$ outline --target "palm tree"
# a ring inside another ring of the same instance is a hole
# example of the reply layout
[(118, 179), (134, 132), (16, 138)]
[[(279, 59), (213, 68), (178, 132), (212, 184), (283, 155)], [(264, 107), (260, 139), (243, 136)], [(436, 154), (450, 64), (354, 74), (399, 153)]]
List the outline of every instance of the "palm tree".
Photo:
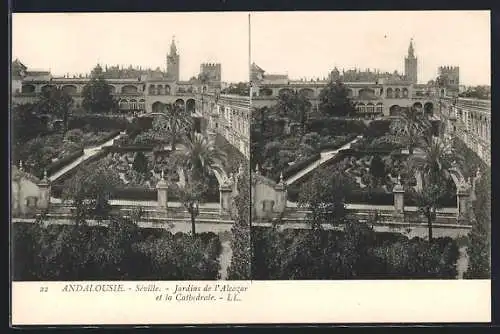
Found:
[(186, 112), (185, 108), (176, 104), (167, 104), (162, 108), (161, 112), (151, 113), (155, 116), (160, 116), (154, 124), (154, 130), (162, 132), (166, 134), (169, 139), (171, 143), (171, 150), (175, 151), (178, 140), (182, 139), (187, 131), (185, 130), (191, 130), (192, 126), (192, 120), (190, 116)]
[(426, 216), (428, 225), (429, 241), (432, 241), (432, 226), (436, 216), (436, 212), (440, 205), (441, 200), (446, 194), (446, 184), (452, 178), (452, 174), (456, 173), (455, 168), (457, 160), (461, 159), (461, 155), (456, 152), (454, 152), (449, 142), (437, 137), (428, 137), (424, 142), (422, 155), (411, 157), (409, 163), (414, 171), (418, 171), (423, 175), (422, 179), (423, 187), (417, 191), (417, 201), (420, 211)]
[(209, 140), (199, 133), (193, 133), (187, 139), (185, 143), (186, 149), (182, 151), (178, 151), (171, 157), (183, 168), (186, 183), (183, 189), (179, 189), (182, 202), (190, 214), (191, 218), (193, 237), (195, 234), (195, 219), (199, 212), (199, 203), (201, 202), (203, 193), (207, 190), (206, 183), (208, 177), (217, 173), (221, 175), (224, 171), (227, 159), (226, 154), (215, 145), (213, 140)]
[(186, 149), (178, 153), (176, 157), (185, 171), (185, 174), (188, 178), (187, 182), (194, 181), (202, 181), (206, 176), (223, 173), (227, 159), (226, 153), (218, 148), (215, 144), (214, 140), (210, 140), (199, 133), (192, 133), (185, 142)]
[(414, 149), (421, 145), (423, 137), (429, 133), (430, 133), (431, 125), (429, 121), (421, 114), (416, 111), (415, 108), (402, 109), (400, 116), (391, 123), (391, 134), (385, 137), (387, 141), (394, 143), (403, 143), (407, 148), (409, 152), (409, 155), (413, 155)]

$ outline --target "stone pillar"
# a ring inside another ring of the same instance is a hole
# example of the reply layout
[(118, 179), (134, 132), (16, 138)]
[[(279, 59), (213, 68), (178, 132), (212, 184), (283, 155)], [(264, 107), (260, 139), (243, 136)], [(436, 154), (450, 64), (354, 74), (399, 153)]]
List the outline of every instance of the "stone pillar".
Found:
[(158, 207), (161, 209), (167, 209), (168, 205), (168, 198), (167, 194), (168, 190), (168, 185), (164, 177), (164, 173), (162, 169), (161, 179), (158, 183), (156, 187), (157, 189), (157, 195)]
[(283, 175), (281, 172), (280, 177), (280, 182), (275, 186), (276, 198), (274, 207), (274, 211), (279, 213), (283, 213), (285, 211), (287, 199), (287, 192), (286, 185), (283, 179)]
[(468, 186), (463, 182), (457, 186), (457, 220), (459, 224), (462, 223), (467, 223), (468, 218), (467, 214), (469, 195)]
[(223, 184), (219, 186), (220, 196), (220, 213), (222, 214), (231, 212), (231, 204), (232, 184), (229, 182), (224, 182)]
[(394, 214), (395, 218), (399, 220), (403, 220), (404, 216), (404, 192), (405, 192), (403, 187), (401, 184), (401, 179), (399, 175), (398, 177), (398, 183), (394, 186), (393, 190), (394, 198)]
[(40, 192), (40, 193), (37, 206), (41, 209), (48, 209), (50, 204), (50, 199), (51, 187), (50, 182), (47, 176), (47, 171), (44, 171), (44, 177), (38, 185)]

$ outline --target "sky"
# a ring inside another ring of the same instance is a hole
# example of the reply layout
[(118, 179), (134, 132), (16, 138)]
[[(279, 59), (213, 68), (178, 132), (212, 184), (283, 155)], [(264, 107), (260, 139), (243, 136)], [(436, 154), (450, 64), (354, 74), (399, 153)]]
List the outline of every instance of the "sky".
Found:
[(491, 84), (490, 47), (490, 11), (415, 11), (411, 12), (391, 11), (352, 11), (348, 12), (264, 12), (252, 13), (251, 25), (252, 37), (252, 60), (268, 73), (286, 73), (292, 78), (323, 78), (332, 68), (377, 68), (384, 71), (404, 73), (404, 57), (407, 53), (410, 39), (413, 38), (416, 55), (418, 59), (418, 82), (423, 83), (436, 78), (438, 67), (442, 65), (460, 66), (460, 83), (466, 85)]
[(200, 64), (204, 62), (220, 62), (222, 69), (222, 80), (229, 82), (248, 81), (248, 13), (238, 12), (220, 13), (56, 13), (14, 13), (12, 20), (12, 59), (18, 59), (29, 68), (50, 70), (53, 75), (88, 73), (98, 63), (112, 65), (137, 66), (166, 69), (166, 55), (169, 51), (172, 38), (175, 34), (177, 50), (180, 55), (180, 78), (185, 81), (199, 73)]
[[(442, 65), (460, 66), (460, 83), (466, 85), (490, 84), (490, 15), (488, 11), (453, 11), (373, 12), (352, 11), (348, 12), (255, 12), (251, 14), (251, 37), (252, 60), (269, 73), (286, 73), (294, 79), (324, 77), (334, 68), (372, 68), (392, 72), (396, 70), (402, 73), (410, 39), (413, 38), (418, 64), (418, 81), (424, 83), (436, 77), (438, 67)], [(199, 67), (201, 62), (220, 62), (222, 66), (222, 80), (229, 82), (248, 81), (248, 12), (220, 12), (211, 13), (15, 13), (12, 20), (12, 55), (30, 68), (51, 70), (54, 75), (88, 73), (97, 63), (126, 66), (130, 65), (165, 69), (167, 53), (174, 34), (180, 57), (180, 76), (183, 81), (199, 73)]]

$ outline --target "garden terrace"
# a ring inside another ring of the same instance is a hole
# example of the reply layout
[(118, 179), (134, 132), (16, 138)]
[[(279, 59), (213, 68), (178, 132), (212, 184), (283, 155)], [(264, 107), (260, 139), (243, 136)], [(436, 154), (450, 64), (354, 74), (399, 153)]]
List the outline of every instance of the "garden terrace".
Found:
[(32, 139), (14, 149), (13, 156), (13, 161), (22, 161), (25, 170), (41, 178), (45, 170), (49, 176), (83, 156), (85, 148), (97, 146), (104, 143), (117, 136), (121, 132), (118, 130), (101, 130), (85, 128), (86, 129), (74, 129), (67, 132), (64, 135), (60, 133), (54, 133)]
[[(400, 176), (405, 189), (404, 202), (405, 206), (417, 206), (416, 197), (417, 183), (417, 179), (415, 175), (408, 175), (404, 167), (407, 156), (396, 151), (388, 151), (378, 150), (377, 152), (369, 151), (342, 150), (332, 159), (319, 168), (335, 170), (340, 162), (344, 164), (346, 168), (344, 172), (351, 181), (352, 190), (346, 196), (346, 203), (355, 203), (377, 205), (393, 205), (394, 201), (393, 190), (398, 181), (398, 176)], [(300, 190), (303, 185), (311, 180), (317, 170), (301, 179), (288, 187), (288, 199), (292, 202), (298, 202)], [(441, 201), (442, 207), (456, 207), (456, 187), (452, 180), (448, 181), (447, 194)], [(378, 166), (374, 167), (374, 159), (378, 161)]]
[[(170, 151), (154, 151), (144, 148), (135, 150), (129, 148), (110, 146), (83, 163), (94, 168), (104, 167), (106, 169), (116, 172), (119, 178), (119, 183), (113, 191), (112, 198), (118, 199), (141, 200), (146, 200), (157, 201), (157, 191), (156, 186), (161, 178), (161, 172), (163, 169), (169, 180), (168, 201), (179, 201), (178, 187), (183, 185), (179, 171), (170, 159)], [(208, 180), (208, 188), (202, 197), (203, 202), (211, 202), (218, 203), (220, 194), (216, 176), (210, 176)], [(63, 190), (70, 181), (74, 178), (78, 170), (78, 166), (59, 179), (52, 187), (52, 197), (61, 198)]]

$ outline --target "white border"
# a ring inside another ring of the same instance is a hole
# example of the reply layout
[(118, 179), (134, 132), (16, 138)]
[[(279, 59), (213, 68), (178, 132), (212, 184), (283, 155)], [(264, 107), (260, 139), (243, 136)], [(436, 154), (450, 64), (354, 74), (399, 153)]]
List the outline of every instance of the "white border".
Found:
[[(194, 324), (319, 323), (410, 323), (491, 322), (491, 280), (379, 280), (375, 281), (259, 281), (129, 282), (12, 282), (12, 325), (111, 325)], [(227, 302), (225, 292), (222, 300), (197, 302), (157, 301), (153, 292), (134, 292), (136, 284), (154, 284), (162, 290), (168, 289), (173, 290), (176, 284), (202, 287), (226, 284), (248, 288), (247, 292), (240, 293), (238, 302)], [(67, 283), (80, 284), (115, 283), (124, 285), (126, 292), (61, 292)], [(47, 287), (47, 292), (40, 292), (42, 287)]]

